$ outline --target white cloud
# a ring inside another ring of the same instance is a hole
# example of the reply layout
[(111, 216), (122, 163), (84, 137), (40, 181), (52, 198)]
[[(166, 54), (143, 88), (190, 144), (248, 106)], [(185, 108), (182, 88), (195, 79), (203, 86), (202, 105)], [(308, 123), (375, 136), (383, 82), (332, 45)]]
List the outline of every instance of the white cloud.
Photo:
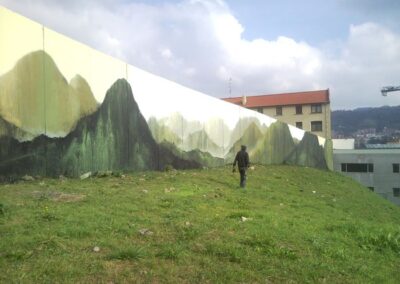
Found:
[[(333, 108), (351, 108), (361, 106), (376, 106), (386, 104), (400, 104), (400, 96), (391, 95), (387, 98), (382, 98), (379, 93), (380, 86), (400, 84), (400, 35), (376, 23), (366, 23), (349, 27), (348, 38), (339, 43), (334, 39), (321, 48), (283, 35), (275, 39), (267, 39), (259, 38), (250, 40), (243, 37), (244, 28), (223, 0), (188, 0), (173, 4), (161, 4), (153, 5), (133, 2), (105, 0), (101, 1), (9, 0), (0, 0), (3, 5), (102, 51), (127, 61), (131, 64), (203, 92), (220, 97), (228, 96), (229, 86), (229, 78), (232, 78), (232, 95), (256, 94), (330, 88)], [(336, 50), (333, 56), (329, 50)]]

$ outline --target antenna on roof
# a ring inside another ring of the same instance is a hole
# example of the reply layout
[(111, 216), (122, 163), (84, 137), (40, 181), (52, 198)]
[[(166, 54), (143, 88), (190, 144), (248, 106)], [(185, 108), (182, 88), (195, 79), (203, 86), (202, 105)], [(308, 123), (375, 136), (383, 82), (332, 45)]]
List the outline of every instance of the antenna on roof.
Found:
[(231, 97), (232, 87), (232, 79), (230, 76), (229, 81), (229, 97)]

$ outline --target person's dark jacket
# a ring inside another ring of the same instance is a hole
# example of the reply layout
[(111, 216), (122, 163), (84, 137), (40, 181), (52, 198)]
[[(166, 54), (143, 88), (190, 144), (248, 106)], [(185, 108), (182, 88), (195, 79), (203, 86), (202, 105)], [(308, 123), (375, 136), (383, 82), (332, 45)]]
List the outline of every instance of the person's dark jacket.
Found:
[(238, 152), (237, 153), (235, 159), (233, 163), (233, 167), (237, 166), (236, 165), (237, 162), (239, 169), (247, 169), (249, 166), (249, 157), (248, 153), (244, 150), (243, 149)]

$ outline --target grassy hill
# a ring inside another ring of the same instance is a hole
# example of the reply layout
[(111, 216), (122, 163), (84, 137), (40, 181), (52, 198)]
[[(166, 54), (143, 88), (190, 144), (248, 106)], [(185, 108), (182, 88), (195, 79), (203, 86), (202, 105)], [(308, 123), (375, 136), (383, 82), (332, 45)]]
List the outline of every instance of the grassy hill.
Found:
[(249, 173), (248, 188), (244, 191), (238, 188), (238, 175), (231, 173), (229, 167), (214, 170), (155, 172), (137, 173), (119, 177), (91, 178), (83, 181), (70, 179), (48, 179), (0, 185), (0, 283), (145, 283), (225, 283), (230, 282), (255, 283), (310, 282), (343, 283), (349, 282), (364, 283), (395, 283), (400, 265), (400, 209), (349, 179), (336, 173), (291, 166), (260, 166)]

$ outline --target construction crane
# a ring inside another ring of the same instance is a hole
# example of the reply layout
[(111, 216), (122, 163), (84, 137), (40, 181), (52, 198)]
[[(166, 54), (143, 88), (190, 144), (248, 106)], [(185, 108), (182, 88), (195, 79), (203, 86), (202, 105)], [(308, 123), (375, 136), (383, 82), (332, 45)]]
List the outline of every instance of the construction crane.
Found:
[(387, 93), (390, 92), (400, 91), (400, 86), (386, 86), (381, 89), (382, 96), (387, 96)]

